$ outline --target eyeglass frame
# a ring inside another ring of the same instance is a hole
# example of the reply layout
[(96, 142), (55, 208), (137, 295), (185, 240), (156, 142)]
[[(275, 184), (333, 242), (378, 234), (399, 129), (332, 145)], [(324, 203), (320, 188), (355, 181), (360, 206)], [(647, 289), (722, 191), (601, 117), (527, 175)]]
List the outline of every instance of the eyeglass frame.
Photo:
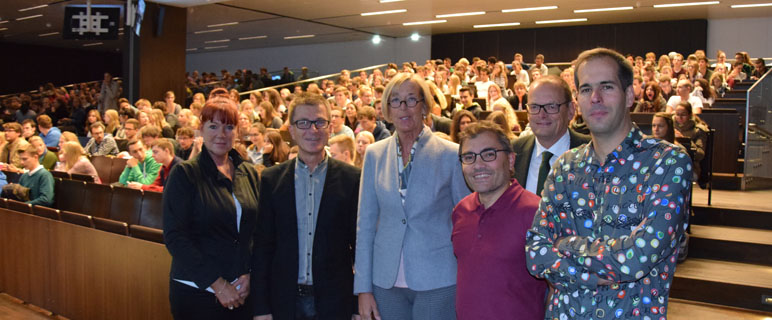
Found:
[[(531, 104), (529, 103), (525, 105), (528, 113), (534, 115), (539, 114), (543, 109), (545, 113), (550, 114), (556, 114), (560, 112), (560, 106), (570, 103), (572, 101), (564, 101), (566, 102), (558, 103), (553, 103), (538, 105), (540, 104)], [(555, 112), (549, 112), (546, 107), (550, 105), (557, 105), (557, 108)], [(531, 107), (537, 107), (537, 112), (531, 112)]]
[[(498, 157), (498, 152), (504, 152), (511, 153), (511, 150), (503, 149), (499, 149), (487, 148), (478, 153), (472, 152), (468, 152), (458, 155), (460, 162), (465, 165), (471, 165), (476, 163), (478, 157), (484, 162), (491, 162), (495, 161)], [(493, 151), (493, 158), (489, 160), (485, 160), (483, 157), (483, 153)], [(474, 161), (467, 163), (463, 161), (464, 156), (468, 156), (470, 155), (474, 155)]]
[[(311, 120), (303, 119), (302, 119), (292, 122), (292, 126), (293, 125), (299, 129), (305, 130), (309, 129), (313, 126), (317, 129), (324, 129), (328, 128), (330, 124), (330, 120), (323, 119)], [(302, 127), (298, 124), (301, 122), (308, 122), (308, 127)], [(323, 124), (322, 128), (318, 125)]]
[[(407, 99), (405, 100), (399, 100), (398, 106), (394, 106), (393, 103), (395, 99), (391, 99), (387, 101), (389, 108), (395, 109), (399, 109), (402, 108), (402, 104), (404, 103), (406, 108), (409, 109), (415, 108), (420, 103), (425, 101), (425, 99), (421, 99), (415, 98), (416, 100), (415, 104), (412, 106), (409, 105)], [(414, 97), (410, 97), (408, 99), (412, 98)]]

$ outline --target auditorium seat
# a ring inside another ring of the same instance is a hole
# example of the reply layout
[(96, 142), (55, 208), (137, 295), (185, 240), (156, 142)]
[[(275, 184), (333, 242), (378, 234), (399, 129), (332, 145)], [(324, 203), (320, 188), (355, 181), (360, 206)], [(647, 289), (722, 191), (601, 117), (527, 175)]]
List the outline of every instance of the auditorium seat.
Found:
[(93, 220), (95, 228), (100, 230), (122, 235), (129, 235), (128, 225), (126, 222), (109, 219), (94, 217)]
[(7, 203), (8, 199), (4, 198), (0, 198), (0, 208), (7, 208)]
[(162, 229), (163, 225), (163, 217), (162, 198), (163, 194), (159, 192), (145, 191), (143, 193), (139, 220), (139, 224), (146, 227)]
[(51, 173), (54, 178), (69, 179), (71, 178), (70, 174), (64, 171), (60, 171), (52, 170)]
[(13, 210), (24, 213), (32, 214), (32, 205), (20, 201), (8, 199), (8, 201), (7, 205), (8, 209)]
[(56, 208), (57, 208), (63, 211), (82, 212), (84, 200), (86, 199), (85, 186), (86, 182), (67, 179), (62, 179), (61, 182), (55, 185)]
[(83, 204), (82, 213), (93, 216), (106, 218), (109, 217), (109, 213), (111, 208), (112, 192), (113, 187), (109, 185), (99, 184), (92, 182), (87, 182), (85, 186), (85, 193), (88, 199), (84, 199)]
[(98, 175), (104, 184), (109, 184), (114, 181), (107, 181), (110, 179), (111, 169), (112, 163), (113, 161), (111, 157), (103, 156), (91, 156), (90, 160), (94, 166), (97, 171)]
[(38, 205), (34, 205), (33, 208), (33, 214), (39, 216), (55, 220), (60, 220), (60, 211), (57, 209), (47, 207)]
[(129, 225), (131, 238), (132, 237), (145, 240), (163, 244), (164, 243), (163, 238), (163, 231), (159, 229), (147, 227), (139, 225)]
[(128, 140), (126, 139), (114, 139), (118, 148), (120, 152), (128, 151)]
[(90, 228), (94, 228), (93, 217), (91, 216), (64, 210), (60, 210), (60, 217), (62, 221)]
[(109, 218), (118, 221), (125, 222), (131, 224), (139, 224), (140, 209), (142, 204), (142, 190), (138, 190), (124, 187), (114, 187), (113, 189)]
[(71, 179), (80, 181), (91, 182), (95, 182), (95, 180), (93, 176), (89, 175), (73, 173), (71, 175), (70, 173)]
[(2, 171), (6, 176), (6, 181), (9, 183), (18, 183), (21, 176), (21, 174), (19, 173), (10, 171), (2, 170)]
[(103, 184), (110, 184), (114, 182), (118, 182), (121, 174), (126, 166), (127, 159), (117, 158), (112, 158), (112, 162), (109, 177), (101, 177)]

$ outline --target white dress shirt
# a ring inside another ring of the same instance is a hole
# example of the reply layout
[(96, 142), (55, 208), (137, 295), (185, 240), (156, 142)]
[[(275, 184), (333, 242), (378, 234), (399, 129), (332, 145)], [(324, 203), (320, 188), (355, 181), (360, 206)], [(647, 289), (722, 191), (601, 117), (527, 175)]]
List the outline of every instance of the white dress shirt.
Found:
[(535, 144), (531, 157), (531, 161), (528, 169), (527, 182), (525, 186), (526, 190), (535, 193), (537, 188), (539, 171), (542, 159), (542, 154), (545, 150), (551, 152), (553, 155), (550, 160), (550, 164), (553, 165), (561, 155), (570, 149), (570, 136), (567, 128), (564, 135), (554, 144), (549, 148), (545, 148), (539, 141), (538, 137), (536, 137)]

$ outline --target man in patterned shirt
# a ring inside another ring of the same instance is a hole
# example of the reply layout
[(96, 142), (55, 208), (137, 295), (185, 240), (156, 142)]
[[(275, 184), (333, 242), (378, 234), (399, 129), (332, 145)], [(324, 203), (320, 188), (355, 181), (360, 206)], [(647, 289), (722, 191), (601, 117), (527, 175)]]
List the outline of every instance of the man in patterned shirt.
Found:
[(669, 290), (675, 271), (678, 247), (687, 223), (685, 206), (691, 185), (691, 161), (683, 149), (657, 139), (646, 138), (630, 119), (629, 108), (634, 101), (632, 67), (621, 55), (611, 50), (599, 48), (583, 52), (576, 61), (575, 81), (578, 88), (577, 101), (584, 119), (591, 131), (592, 142), (571, 150), (561, 156), (547, 177), (541, 202), (526, 241), (527, 266), (532, 274), (546, 279), (553, 287), (547, 306), (545, 319), (597, 319), (601, 318), (654, 319), (666, 317)]

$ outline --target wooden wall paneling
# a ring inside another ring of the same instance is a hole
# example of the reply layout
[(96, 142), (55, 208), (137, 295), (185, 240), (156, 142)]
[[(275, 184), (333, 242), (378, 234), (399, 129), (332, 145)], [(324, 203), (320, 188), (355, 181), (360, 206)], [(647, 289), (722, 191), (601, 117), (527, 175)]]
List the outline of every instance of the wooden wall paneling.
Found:
[(453, 65), (462, 57), (464, 57), (464, 39), (463, 34), (446, 34), (434, 35), (432, 36), (431, 47), (432, 53), (437, 52), (443, 55), (432, 55), (432, 59), (443, 59), (446, 57), (450, 57)]
[(93, 319), (93, 315), (89, 311), (93, 302), (91, 290), (94, 278), (86, 266), (94, 260), (89, 248), (95, 239), (90, 236), (95, 229), (62, 222), (51, 232), (53, 236), (51, 258), (56, 264), (52, 266), (50, 273), (50, 280), (52, 284), (52, 306), (48, 309), (73, 319)]
[(183, 8), (164, 6), (164, 12), (162, 34), (157, 37), (155, 32), (158, 27), (158, 18), (161, 5), (148, 2), (146, 10), (140, 37), (139, 53), (139, 96), (148, 99), (152, 102), (162, 100), (165, 92), (170, 90), (175, 92), (177, 103), (184, 104), (185, 88), (186, 31), (186, 20), (187, 10)]
[(533, 61), (533, 57), (535, 56), (533, 47), (534, 45), (534, 33), (532, 29), (515, 29), (511, 30), (505, 30), (501, 31), (499, 39), (500, 41), (498, 57), (506, 63), (510, 63), (513, 61), (515, 52), (523, 54), (525, 62)]
[(6, 209), (0, 209), (8, 213), (0, 221), (4, 235), (8, 235), (1, 244), (3, 253), (3, 282), (0, 288), (5, 292), (14, 292), (13, 296), (20, 299), (38, 305), (42, 305), (46, 302), (47, 280), (40, 274), (45, 274), (50, 263), (48, 259), (49, 248), (47, 244), (49, 240), (46, 225), (48, 219), (16, 212)]
[(500, 40), (499, 37), (499, 32), (495, 31), (488, 31), (484, 32), (465, 33), (463, 36), (464, 38), (464, 53), (472, 64), (472, 57), (478, 57), (482, 59), (486, 59), (490, 56), (497, 56), (498, 46)]

